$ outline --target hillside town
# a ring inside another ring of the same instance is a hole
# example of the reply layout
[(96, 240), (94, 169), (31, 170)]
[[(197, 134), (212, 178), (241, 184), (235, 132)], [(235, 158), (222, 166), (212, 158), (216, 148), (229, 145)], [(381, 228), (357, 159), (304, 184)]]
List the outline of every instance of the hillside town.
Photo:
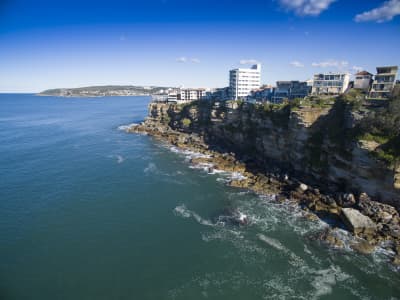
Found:
[(384, 100), (390, 98), (397, 81), (398, 66), (387, 66), (377, 67), (375, 75), (365, 70), (359, 72), (354, 75), (354, 80), (351, 80), (351, 74), (347, 72), (328, 72), (315, 74), (312, 79), (305, 81), (292, 80), (290, 81), (277, 81), (275, 86), (261, 84), (261, 64), (256, 64), (248, 68), (237, 68), (229, 71), (229, 86), (227, 87), (213, 89), (203, 88), (170, 88), (164, 93), (153, 96), (153, 101), (158, 102), (174, 102), (179, 104), (199, 100), (210, 100), (214, 99), (223, 100), (240, 100), (252, 102), (259, 102), (280, 103), (296, 99), (303, 99), (309, 96), (334, 97), (347, 92), (351, 89), (356, 89), (364, 93), (366, 98), (370, 100)]

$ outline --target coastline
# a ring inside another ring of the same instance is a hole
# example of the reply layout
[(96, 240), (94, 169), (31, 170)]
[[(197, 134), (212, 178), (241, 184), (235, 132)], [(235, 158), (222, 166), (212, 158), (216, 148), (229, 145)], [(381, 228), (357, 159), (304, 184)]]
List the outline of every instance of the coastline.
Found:
[[(352, 194), (333, 195), (321, 193), (319, 189), (305, 184), (295, 178), (291, 178), (287, 174), (275, 173), (264, 173), (258, 169), (256, 165), (250, 166), (236, 157), (234, 153), (228, 153), (215, 149), (211, 149), (209, 145), (205, 143), (201, 135), (194, 133), (187, 133), (172, 129), (168, 126), (155, 126), (152, 120), (147, 120), (139, 124), (131, 124), (120, 128), (128, 133), (143, 134), (151, 136), (157, 140), (175, 148), (177, 152), (184, 152), (199, 153), (190, 157), (189, 162), (193, 168), (203, 169), (208, 173), (228, 172), (236, 175), (225, 181), (227, 186), (248, 190), (257, 194), (271, 197), (279, 203), (289, 203), (298, 207), (304, 212), (304, 217), (312, 221), (323, 220), (329, 225), (329, 229), (322, 232), (317, 238), (323, 241), (327, 246), (337, 249), (350, 248), (359, 253), (368, 255), (380, 249), (384, 250), (390, 258), (394, 266), (400, 269), (400, 233), (399, 229), (400, 219), (398, 211), (390, 205), (374, 201), (365, 193), (361, 193), (358, 197)], [(353, 237), (349, 240), (338, 232), (343, 228)]]
[(132, 95), (115, 95), (111, 94), (103, 95), (60, 95), (44, 94), (38, 93), (34, 95), (36, 96), (45, 97), (49, 97), (68, 98), (93, 98), (112, 97), (149, 97), (152, 95), (148, 94)]

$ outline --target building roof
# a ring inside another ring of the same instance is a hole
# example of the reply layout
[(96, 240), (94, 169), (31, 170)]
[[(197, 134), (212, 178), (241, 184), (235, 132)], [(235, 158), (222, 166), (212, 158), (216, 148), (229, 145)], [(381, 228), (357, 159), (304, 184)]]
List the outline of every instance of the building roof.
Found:
[(398, 69), (398, 66), (379, 66), (381, 67), (377, 67), (377, 69)]
[(361, 71), (356, 74), (357, 75), (372, 75), (370, 76), (374, 75), (370, 73), (364, 70), (365, 71)]

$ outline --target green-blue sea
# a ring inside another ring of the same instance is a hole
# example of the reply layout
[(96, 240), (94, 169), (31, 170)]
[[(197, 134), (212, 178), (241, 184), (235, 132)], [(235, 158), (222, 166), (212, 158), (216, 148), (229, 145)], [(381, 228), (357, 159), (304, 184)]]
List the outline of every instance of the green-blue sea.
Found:
[[(192, 167), (187, 159), (195, 153), (183, 153), (147, 136), (124, 133), (123, 125), (142, 121), (147, 113), (148, 97), (121, 97), (75, 98), (41, 97), (30, 94), (0, 94), (0, 299), (201, 299), (400, 299), (400, 274), (388, 264), (389, 257), (380, 250), (370, 256), (359, 255), (349, 249), (337, 250), (325, 247), (315, 236), (327, 227), (327, 223), (306, 220), (298, 208), (287, 203), (277, 204), (272, 197), (261, 197), (243, 190), (226, 187), (224, 181), (235, 174), (208, 174), (204, 169)], [(239, 226), (217, 221), (218, 217), (234, 209), (250, 217), (249, 226)]]

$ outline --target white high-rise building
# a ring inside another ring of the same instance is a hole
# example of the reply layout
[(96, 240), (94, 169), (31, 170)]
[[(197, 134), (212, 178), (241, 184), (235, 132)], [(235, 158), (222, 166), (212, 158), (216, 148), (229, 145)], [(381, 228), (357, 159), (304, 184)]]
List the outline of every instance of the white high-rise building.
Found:
[(261, 84), (261, 64), (257, 64), (249, 68), (241, 68), (230, 70), (230, 89), (231, 97), (236, 100), (237, 99), (242, 99), (250, 95), (252, 91), (260, 88)]

